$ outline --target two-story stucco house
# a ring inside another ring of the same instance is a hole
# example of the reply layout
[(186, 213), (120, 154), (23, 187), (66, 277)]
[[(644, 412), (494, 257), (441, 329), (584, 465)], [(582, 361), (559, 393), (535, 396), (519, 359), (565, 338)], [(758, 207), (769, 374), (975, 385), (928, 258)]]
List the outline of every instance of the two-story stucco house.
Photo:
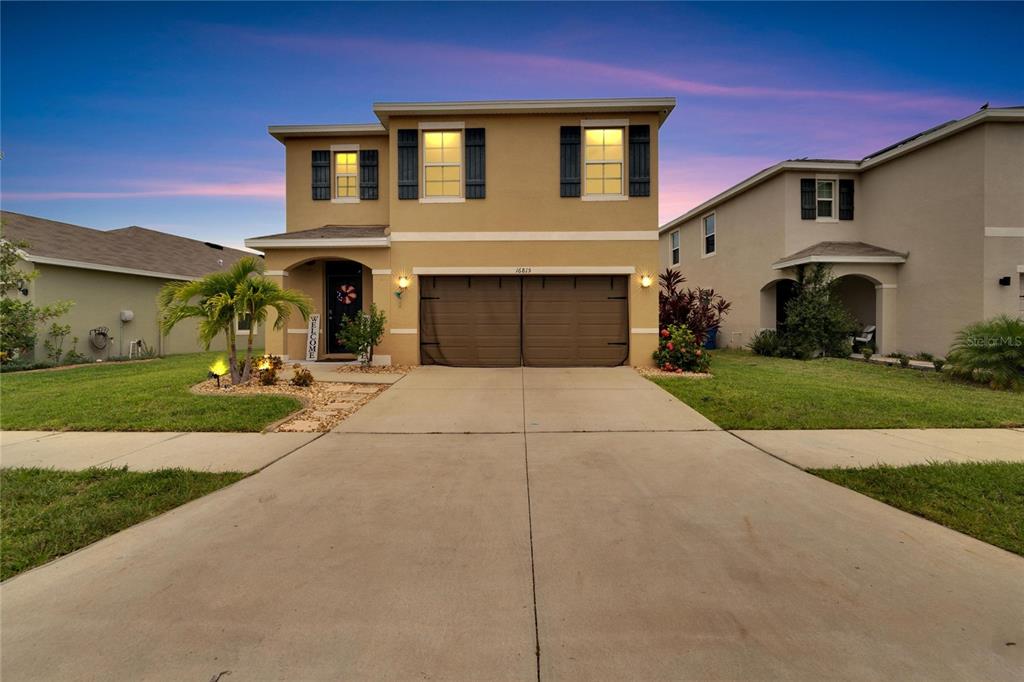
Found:
[(265, 252), (268, 277), (312, 296), (318, 317), (310, 326), (275, 331), (267, 324), (267, 350), (294, 359), (351, 358), (336, 338), (343, 316), (374, 304), (388, 316), (385, 337), (375, 352), (376, 363), (484, 366), (559, 366), (647, 364), (657, 344), (657, 292), (650, 279), (658, 267), (658, 131), (676, 104), (673, 98), (377, 103), (372, 108), (380, 122), (365, 124), (271, 126), (268, 132), (284, 145), (286, 162), (286, 232), (246, 240), (246, 246)]
[(927, 352), (945, 355), (959, 328), (1001, 313), (1019, 315), (1024, 307), (1024, 107), (988, 109), (924, 132), (859, 160), (797, 160), (784, 161), (744, 180), (660, 228), (661, 268), (678, 268), (690, 284), (713, 288), (734, 304), (717, 338), (720, 345), (743, 346), (758, 329), (773, 328), (784, 321), (785, 305), (800, 266), (813, 263), (830, 264), (843, 302), (863, 327), (875, 327), (875, 343), (880, 352)]

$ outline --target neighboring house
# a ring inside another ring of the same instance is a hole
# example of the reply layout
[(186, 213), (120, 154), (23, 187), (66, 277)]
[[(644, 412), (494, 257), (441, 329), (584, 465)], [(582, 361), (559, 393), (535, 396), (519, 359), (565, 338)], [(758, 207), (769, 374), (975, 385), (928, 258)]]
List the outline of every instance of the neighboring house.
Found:
[(828, 263), (838, 280), (838, 294), (863, 327), (876, 326), (876, 345), (881, 352), (927, 352), (944, 356), (959, 329), (969, 324), (1001, 313), (1022, 314), (1024, 303), (1024, 108), (984, 109), (966, 118), (938, 126), (859, 160), (792, 160), (773, 165), (700, 205), (660, 228), (661, 267), (678, 268), (691, 285), (713, 288), (734, 303), (717, 338), (720, 345), (742, 346), (761, 328), (775, 328), (784, 321), (784, 308), (800, 265)]
[(643, 285), (657, 269), (658, 205), (657, 147), (659, 128), (676, 104), (674, 98), (380, 103), (373, 105), (379, 124), (270, 126), (269, 133), (286, 146), (286, 232), (246, 240), (246, 246), (265, 251), (268, 275), (311, 296), (320, 319), (319, 331), (310, 338), (301, 323), (293, 322), (283, 332), (268, 331), (267, 348), (290, 358), (351, 358), (335, 339), (344, 317), (374, 304), (387, 315), (387, 330), (374, 356), (378, 363), (484, 366), (650, 364), (657, 337), (657, 290)]
[[(0, 215), (3, 239), (28, 244), (22, 253), (25, 269), (36, 269), (41, 274), (20, 292), (8, 292), (10, 296), (22, 296), (38, 305), (46, 305), (62, 300), (74, 301), (69, 313), (53, 321), (71, 326), (71, 334), (65, 343), (65, 352), (70, 346), (71, 336), (78, 336), (77, 351), (92, 359), (130, 355), (132, 341), (141, 340), (159, 354), (187, 353), (203, 350), (197, 339), (196, 323), (189, 321), (181, 323), (167, 337), (159, 334), (157, 300), (159, 289), (167, 282), (197, 279), (211, 272), (225, 270), (242, 257), (254, 254), (135, 226), (105, 231), (4, 211)], [(43, 343), (47, 337), (46, 329), (40, 329), (34, 358), (45, 359)], [(257, 330), (256, 345), (262, 347), (263, 331)], [(241, 339), (248, 333), (248, 324), (242, 322)], [(224, 341), (219, 338), (212, 348), (224, 349)], [(106, 328), (106, 343), (100, 331)]]

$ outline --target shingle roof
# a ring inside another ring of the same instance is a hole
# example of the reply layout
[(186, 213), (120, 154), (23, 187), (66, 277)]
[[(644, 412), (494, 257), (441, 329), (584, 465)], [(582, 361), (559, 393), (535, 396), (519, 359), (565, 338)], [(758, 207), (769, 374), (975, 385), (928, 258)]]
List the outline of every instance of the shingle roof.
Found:
[(196, 278), (215, 271), (224, 270), (243, 257), (255, 254), (136, 226), (104, 231), (6, 211), (1, 211), (2, 231), (4, 239), (29, 244), (25, 251), (31, 258), (35, 257), (87, 264), (109, 268), (125, 269), (183, 279)]
[(773, 265), (774, 268), (786, 267), (802, 263), (813, 262), (870, 262), (882, 259), (886, 262), (904, 262), (908, 254), (895, 251), (863, 242), (855, 241), (823, 241), (796, 252), (776, 261)]
[(387, 225), (370, 226), (356, 226), (326, 225), (318, 228), (281, 233), (250, 238), (252, 240), (261, 240), (270, 239), (279, 240), (302, 239), (353, 239), (382, 238), (387, 236)]

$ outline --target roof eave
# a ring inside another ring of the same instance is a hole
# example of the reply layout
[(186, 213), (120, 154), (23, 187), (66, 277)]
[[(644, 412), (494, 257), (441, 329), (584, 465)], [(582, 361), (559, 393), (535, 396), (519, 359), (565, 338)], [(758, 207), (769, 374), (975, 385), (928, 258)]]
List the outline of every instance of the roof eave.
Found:
[(611, 113), (649, 112), (659, 114), (659, 126), (676, 107), (676, 99), (672, 96), (651, 98), (614, 98), (535, 100), (499, 100), (432, 102), (375, 102), (372, 109), (383, 125), (387, 127), (390, 116), (458, 115), (475, 114)]
[(114, 273), (183, 281), (193, 281), (199, 279), (198, 277), (173, 273), (166, 273), (104, 264), (34, 255), (19, 249), (18, 254), (25, 261), (37, 264), (110, 272)]
[(283, 144), (287, 139), (318, 137), (346, 137), (387, 135), (387, 129), (379, 123), (368, 123), (364, 124), (334, 124), (312, 125), (268, 125), (268, 133)]
[(258, 238), (246, 239), (244, 243), (248, 248), (259, 249), (271, 248), (276, 249), (323, 248), (386, 248), (390, 246), (390, 238), (385, 236), (380, 238), (323, 238), (301, 239), (264, 239)]
[(906, 262), (906, 256), (895, 255), (889, 256), (843, 256), (813, 255), (794, 259), (782, 260), (772, 264), (772, 269), (781, 270), (801, 265), (817, 263), (832, 264), (901, 264)]

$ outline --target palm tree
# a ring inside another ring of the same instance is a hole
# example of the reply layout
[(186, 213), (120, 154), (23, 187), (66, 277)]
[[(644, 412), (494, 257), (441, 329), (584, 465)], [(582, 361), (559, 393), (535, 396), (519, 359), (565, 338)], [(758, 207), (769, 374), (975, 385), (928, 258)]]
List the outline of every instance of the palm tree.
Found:
[[(312, 311), (311, 299), (303, 293), (292, 289), (285, 289), (264, 276), (247, 277), (236, 290), (235, 311), (242, 317), (250, 320), (251, 329), (265, 322), (270, 308), (276, 312), (274, 329), (279, 330), (284, 328), (294, 307), (306, 321)], [(245, 361), (242, 373), (242, 381), (248, 381), (251, 371), (253, 338), (255, 334), (251, 333), (248, 336)]]
[(300, 292), (284, 289), (262, 275), (262, 262), (254, 257), (244, 257), (231, 266), (230, 270), (210, 274), (196, 281), (167, 283), (160, 291), (158, 302), (161, 312), (161, 332), (167, 335), (182, 319), (199, 318), (198, 337), (207, 349), (219, 334), (224, 334), (229, 357), (229, 368), (232, 384), (248, 381), (251, 371), (253, 334), (249, 336), (244, 364), (238, 366), (235, 320), (247, 317), (254, 322), (265, 321), (269, 308), (274, 308), (278, 315), (274, 329), (283, 329), (294, 305), (306, 320), (311, 311), (311, 300)]

